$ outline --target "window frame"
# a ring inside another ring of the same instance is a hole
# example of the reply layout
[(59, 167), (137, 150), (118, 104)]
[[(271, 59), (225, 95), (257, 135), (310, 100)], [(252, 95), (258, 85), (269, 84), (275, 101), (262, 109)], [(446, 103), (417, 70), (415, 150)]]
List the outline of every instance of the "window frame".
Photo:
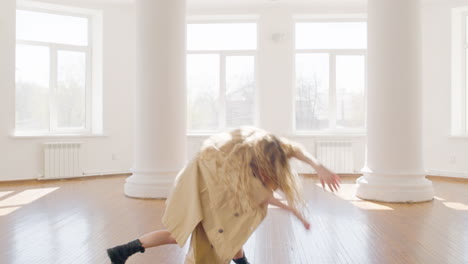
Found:
[[(93, 134), (93, 78), (93, 74), (95, 70), (93, 66), (93, 47), (95, 46), (93, 20), (96, 14), (92, 11), (72, 7), (38, 3), (32, 3), (28, 1), (20, 1), (16, 7), (16, 11), (28, 11), (56, 15), (85, 18), (87, 19), (87, 32), (88, 44), (85, 46), (40, 41), (24, 40), (15, 39), (15, 45), (25, 45), (33, 47), (47, 47), (49, 51), (49, 115), (48, 130), (30, 130), (26, 131), (20, 130), (18, 131), (16, 127), (16, 116), (15, 119), (15, 136), (46, 136), (89, 135)], [(57, 118), (56, 103), (55, 105), (58, 77), (58, 52), (65, 51), (80, 52), (84, 53), (85, 59), (85, 103), (85, 119), (83, 128), (59, 128)]]
[[(363, 56), (364, 60), (364, 67), (365, 71), (364, 78), (364, 102), (366, 101), (368, 84), (367, 79), (368, 66), (367, 59), (367, 49), (298, 49), (294, 43), (294, 68), (293, 79), (294, 83), (293, 88), (293, 133), (296, 135), (319, 135), (340, 134), (361, 135), (366, 133), (366, 125), (367, 105), (365, 105), (364, 126), (361, 128), (336, 128), (337, 118), (337, 111), (336, 96), (337, 92), (336, 81), (336, 56)], [(328, 116), (329, 126), (327, 129), (319, 130), (309, 130), (297, 129), (296, 108), (297, 83), (296, 64), (296, 59), (298, 54), (327, 54), (329, 58), (329, 73), (328, 77), (329, 91), (329, 105)], [(364, 16), (340, 17), (330, 16), (332, 17), (304, 18), (296, 18), (294, 21), (294, 40), (296, 35), (296, 27), (297, 23), (335, 23), (358, 22), (368, 22)]]
[[(210, 50), (189, 50), (187, 46), (186, 56), (193, 55), (219, 55), (219, 97), (217, 102), (219, 106), (218, 125), (217, 129), (206, 129), (194, 130), (189, 128), (189, 124), (187, 124), (187, 135), (211, 135), (227, 129), (233, 128), (226, 126), (226, 57), (233, 56), (249, 56), (253, 57), (254, 63), (254, 107), (253, 122), (252, 126), (258, 125), (258, 21), (252, 19), (230, 20), (225, 20), (214, 18), (215, 19), (203, 18), (189, 18), (186, 25), (193, 24), (227, 24), (231, 23), (235, 24), (240, 23), (251, 23), (256, 25), (256, 49), (234, 50), (220, 50), (216, 49)], [(187, 83), (187, 89), (189, 88)]]

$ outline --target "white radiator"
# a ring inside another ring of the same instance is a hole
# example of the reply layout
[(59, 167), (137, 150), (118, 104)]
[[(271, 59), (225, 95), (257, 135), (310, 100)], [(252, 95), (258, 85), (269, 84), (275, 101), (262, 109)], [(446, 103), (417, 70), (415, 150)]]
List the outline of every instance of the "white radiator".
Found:
[(341, 140), (320, 140), (316, 142), (315, 147), (316, 155), (317, 159), (327, 167), (336, 173), (354, 173), (353, 145), (351, 141)]
[(49, 143), (44, 143), (44, 178), (46, 179), (65, 178), (82, 176), (82, 172), (80, 166), (80, 153), (81, 143), (77, 142), (53, 142)]

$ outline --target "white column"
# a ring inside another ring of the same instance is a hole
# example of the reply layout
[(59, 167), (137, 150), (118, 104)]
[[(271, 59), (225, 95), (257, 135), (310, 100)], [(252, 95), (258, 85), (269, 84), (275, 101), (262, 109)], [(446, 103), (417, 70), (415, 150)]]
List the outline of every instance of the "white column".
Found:
[(185, 70), (186, 48), (185, 49), (186, 11), (185, 0), (136, 0), (137, 11), (137, 72), (135, 151), (135, 159), (132, 171), (133, 175), (126, 180), (125, 191), (126, 196), (145, 198), (163, 198), (167, 197), (177, 172), (184, 166), (186, 159), (186, 111)]
[(419, 0), (368, 0), (368, 65), (367, 140), (366, 165), (363, 171), (364, 175), (357, 180), (358, 185), (357, 196), (364, 199), (391, 202), (416, 202), (432, 200), (433, 194), (432, 183), (425, 178), (422, 159), (422, 118), (420, 66), (420, 5)]

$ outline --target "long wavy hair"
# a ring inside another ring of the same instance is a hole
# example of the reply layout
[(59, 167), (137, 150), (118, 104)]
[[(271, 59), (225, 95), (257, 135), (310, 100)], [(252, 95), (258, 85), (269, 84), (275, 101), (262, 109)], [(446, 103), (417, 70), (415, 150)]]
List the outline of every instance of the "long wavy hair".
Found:
[(251, 189), (253, 178), (257, 178), (268, 188), (272, 190), (279, 190), (284, 194), (289, 206), (294, 208), (299, 212), (303, 212), (305, 203), (302, 197), (302, 185), (299, 176), (291, 170), (289, 162), (292, 153), (297, 146), (290, 144), (285, 139), (280, 139), (272, 134), (262, 130), (246, 127), (227, 133), (215, 136), (207, 140), (202, 149), (202, 153), (212, 150), (223, 155), (222, 161), (219, 165), (220, 172), (218, 176), (221, 184), (224, 188), (224, 192), (228, 192), (235, 198), (229, 200), (238, 210), (245, 211), (257, 206), (249, 197), (249, 192), (256, 191)]

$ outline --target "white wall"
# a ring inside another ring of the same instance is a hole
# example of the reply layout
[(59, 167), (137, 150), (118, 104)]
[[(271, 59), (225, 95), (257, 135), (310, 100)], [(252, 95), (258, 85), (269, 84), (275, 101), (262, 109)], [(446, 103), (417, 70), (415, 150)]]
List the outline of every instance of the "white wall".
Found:
[(100, 137), (70, 138), (16, 138), (12, 137), (15, 120), (14, 100), (15, 88), (15, 0), (2, 0), (0, 4), (0, 145), (0, 181), (9, 180), (32, 179), (43, 173), (43, 143), (54, 141), (77, 141), (84, 142), (82, 166), (83, 171), (89, 173), (100, 173), (128, 171), (132, 165), (133, 153), (133, 130), (135, 74), (134, 36), (135, 19), (134, 8), (132, 4), (123, 2), (115, 4), (107, 3), (97, 4), (92, 1), (52, 0), (46, 2), (84, 8), (101, 10), (103, 14), (103, 86), (104, 100), (103, 104), (104, 126), (104, 136)]
[(468, 178), (468, 137), (464, 138), (460, 138), (450, 137), (450, 119), (451, 72), (451, 8), (455, 7), (468, 6), (468, 0), (428, 0), (423, 3), (422, 13), (423, 45), (422, 49), (423, 63), (423, 109), (424, 116), (423, 137), (424, 147), (423, 151), (424, 155), (425, 167), (429, 174), (434, 175), (441, 175), (463, 177)]

